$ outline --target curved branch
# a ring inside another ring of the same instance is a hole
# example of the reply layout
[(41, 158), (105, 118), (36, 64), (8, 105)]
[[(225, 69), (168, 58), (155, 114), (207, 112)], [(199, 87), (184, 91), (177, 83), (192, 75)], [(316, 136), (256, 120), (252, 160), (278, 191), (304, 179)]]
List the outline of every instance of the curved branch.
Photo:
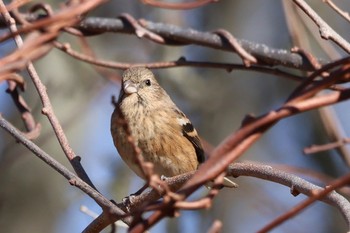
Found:
[[(102, 230), (111, 223), (126, 216), (124, 211), (123, 211), (94, 189), (42, 150), (35, 144), (29, 140), (18, 130), (7, 121), (0, 115), (0, 126), (8, 132), (17, 140), (25, 146), (38, 157), (67, 179), (73, 185), (77, 187), (87, 194), (92, 198), (105, 210), (102, 215), (90, 224), (84, 231), (86, 233), (99, 232), (96, 230)], [(226, 174), (235, 177), (242, 176), (250, 176), (267, 180), (274, 182), (293, 188), (294, 192), (302, 193), (309, 196), (316, 190), (320, 190), (322, 188), (300, 178), (277, 169), (272, 169), (271, 166), (255, 164), (237, 163), (229, 166)], [(149, 189), (142, 194), (133, 198), (131, 203), (127, 206), (122, 203), (117, 205), (125, 209), (129, 209), (131, 214), (142, 210), (146, 203), (158, 200), (161, 196), (158, 190)], [(322, 201), (332, 205), (339, 209), (350, 226), (350, 204), (346, 199), (337, 193), (333, 192), (323, 198)], [(194, 172), (191, 172), (174, 177), (168, 178), (166, 182), (172, 190), (178, 190), (185, 182), (191, 178)]]
[[(214, 33), (198, 31), (190, 28), (183, 28), (173, 25), (142, 20), (142, 25), (148, 30), (159, 35), (165, 39), (165, 43), (169, 45), (186, 45), (191, 44), (203, 46), (226, 51), (235, 52), (230, 44), (224, 40), (218, 35)], [(301, 55), (292, 53), (286, 50), (271, 48), (266, 45), (256, 43), (240, 39), (237, 40), (241, 47), (257, 59), (259, 64), (263, 64), (272, 66), (275, 65), (279, 65), (304, 70), (314, 70), (311, 64), (305, 59)], [(126, 22), (120, 19), (116, 19), (96, 17), (88, 17), (79, 24), (78, 28), (88, 34), (98, 34), (108, 32), (114, 32), (134, 34), (134, 29)]]
[[(46, 115), (55, 133), (61, 147), (72, 166), (80, 178), (81, 178), (86, 182), (92, 187), (95, 188), (93, 184), (82, 166), (80, 162), (80, 158), (76, 155), (71, 147), (59, 121), (55, 114), (53, 109), (45, 86), (41, 80), (32, 62), (28, 61), (26, 65), (27, 70), (30, 77), (38, 93), (41, 100), (43, 106), (42, 111), (43, 114)], [(26, 47), (22, 39), (18, 33), (15, 21), (9, 13), (6, 8), (3, 2), (0, 2), (0, 7), (3, 11), (2, 15), (7, 23), (11, 33), (13, 33), (16, 44), (19, 49)], [(58, 15), (66, 15), (70, 13), (72, 18), (72, 14), (81, 14), (96, 7), (102, 0), (94, 2), (90, 2), (86, 1), (78, 4), (73, 5), (69, 8), (64, 11)], [(52, 40), (52, 37), (56, 37), (57, 32), (54, 31), (45, 36)], [(55, 29), (58, 30), (59, 26)], [(14, 60), (17, 60), (15, 56)]]
[[(201, 166), (191, 179), (178, 191), (184, 199), (208, 181), (214, 179), (225, 171), (226, 167), (240, 156), (255, 142), (263, 135), (263, 133), (275, 124), (280, 120), (287, 117), (303, 112), (343, 101), (350, 98), (350, 90), (346, 88), (346, 90), (314, 97), (311, 96), (307, 99), (302, 99), (292, 102), (288, 102), (284, 105), (275, 111), (272, 111), (260, 117), (248, 119), (238, 131), (227, 137), (211, 154), (208, 160), (203, 164)], [(307, 94), (313, 93), (314, 95), (323, 88), (327, 88), (326, 84), (331, 85), (345, 77), (348, 71), (338, 71), (339, 72), (334, 72), (334, 75), (322, 81), (308, 90)], [(160, 210), (158, 210), (149, 218), (146, 226), (143, 221), (135, 225), (131, 232), (142, 232), (155, 224), (167, 215)], [(174, 201), (167, 204), (167, 208), (172, 208), (175, 202)], [(305, 92), (301, 94), (305, 97)]]
[[(214, 32), (203, 32), (190, 28), (182, 28), (175, 25), (142, 20), (137, 21), (130, 16), (139, 27), (143, 26), (145, 30), (149, 31), (162, 38), (164, 42), (157, 40), (154, 42), (170, 45), (187, 45), (192, 44), (237, 53), (228, 42)], [(272, 66), (278, 65), (297, 69), (310, 71), (314, 69), (310, 62), (302, 56), (283, 49), (270, 48), (269, 46), (241, 39), (237, 39), (238, 44), (246, 51), (256, 58), (258, 62), (258, 64)], [(99, 34), (108, 32), (134, 34), (139, 37), (139, 29), (135, 28), (129, 21), (124, 18), (113, 18), (91, 17), (87, 17), (76, 26), (76, 28), (84, 32), (85, 36)], [(30, 22), (34, 22), (46, 16), (33, 14), (24, 14), (24, 18)], [(6, 26), (6, 21), (0, 18), (0, 27)], [(321, 61), (320, 63), (325, 63), (325, 61)], [(152, 37), (147, 39), (153, 40)], [(27, 31), (30, 27), (26, 27)]]
[(319, 28), (319, 30), (321, 37), (327, 40), (329, 39), (336, 43), (336, 44), (348, 53), (350, 53), (350, 44), (342, 37), (331, 28), (314, 10), (303, 0), (293, 0), (294, 3), (299, 6), (299, 8), (305, 12), (309, 17)]
[[(290, 187), (292, 194), (297, 194), (302, 193), (313, 198), (318, 199), (314, 197), (315, 193), (326, 190), (305, 180), (299, 177), (277, 169), (272, 168), (271, 166), (255, 164), (246, 164), (236, 163), (229, 166), (228, 170), (227, 175), (238, 176), (250, 176), (270, 181), (281, 184), (285, 186)], [(348, 226), (348, 229), (350, 229), (350, 204), (348, 200), (341, 195), (337, 193), (334, 190), (320, 200), (331, 205), (335, 207), (340, 211), (344, 218)]]
[[(312, 196), (315, 190), (322, 190), (322, 188), (296, 176), (278, 169), (273, 169), (271, 166), (259, 164), (240, 163), (236, 163), (229, 166), (227, 170), (227, 176), (232, 176), (236, 177), (243, 176), (253, 177), (281, 184), (290, 188), (295, 193), (302, 193), (308, 196)], [(147, 203), (153, 202), (159, 199), (161, 196), (157, 190), (149, 189), (137, 196), (133, 196), (130, 204), (123, 207), (129, 209), (131, 215), (136, 212), (143, 210)], [(320, 200), (331, 205), (339, 209), (350, 227), (350, 203), (342, 196), (336, 192), (332, 192)], [(108, 217), (103, 212), (99, 217), (92, 222), (84, 231), (84, 233), (92, 233), (99, 232), (113, 222), (119, 219), (118, 216)], [(176, 190), (184, 184), (187, 180), (191, 178), (194, 172), (184, 174), (174, 177), (168, 178), (166, 181), (172, 191)], [(160, 208), (163, 206), (160, 203)]]
[[(149, 31), (156, 34), (164, 39), (164, 43), (168, 45), (185, 45), (192, 44), (226, 51), (235, 52), (230, 44), (214, 32), (203, 32), (189, 28), (182, 28), (175, 25), (153, 22), (152, 21), (140, 20), (139, 24)], [(302, 70), (314, 70), (313, 66), (299, 54), (292, 53), (283, 49), (270, 48), (269, 46), (241, 39), (237, 39), (237, 41), (243, 49), (256, 58), (261, 65), (265, 65), (272, 66), (277, 65), (294, 68)], [(87, 17), (76, 26), (76, 28), (83, 31), (87, 35), (94, 35), (108, 32), (134, 34), (138, 36), (137, 31), (128, 21), (118, 18)], [(24, 14), (24, 18), (30, 22), (34, 22), (39, 19), (46, 16), (31, 14)], [(5, 20), (0, 18), (0, 27), (6, 26)], [(320, 61), (321, 64), (325, 64), (325, 61)]]
[(102, 209), (108, 209), (109, 212), (116, 214), (119, 216), (123, 216), (126, 214), (117, 207), (110, 201), (97, 191), (57, 161), (40, 148), (34, 143), (25, 137), (21, 132), (5, 119), (4, 119), (0, 113), (0, 127), (7, 131), (10, 134), (20, 143), (24, 145), (27, 148), (40, 159), (47, 164), (64, 177), (68, 180), (70, 184), (77, 187), (96, 201), (96, 203), (100, 205)]
[(117, 62), (99, 59), (73, 50), (69, 44), (63, 44), (57, 41), (52, 42), (56, 48), (64, 52), (70, 56), (79, 60), (95, 65), (107, 68), (120, 69), (126, 69), (132, 66), (141, 66), (146, 67), (151, 69), (154, 68), (156, 69), (163, 68), (187, 66), (194, 67), (206, 67), (220, 69), (224, 69), (228, 71), (237, 70), (253, 71), (258, 72), (270, 74), (286, 78), (291, 80), (298, 81), (303, 81), (307, 78), (286, 72), (277, 68), (266, 67), (262, 66), (258, 66), (252, 65), (248, 67), (244, 65), (240, 64), (226, 63), (203, 61), (193, 61), (187, 60), (184, 56), (175, 61), (156, 62), (150, 63), (131, 63)]

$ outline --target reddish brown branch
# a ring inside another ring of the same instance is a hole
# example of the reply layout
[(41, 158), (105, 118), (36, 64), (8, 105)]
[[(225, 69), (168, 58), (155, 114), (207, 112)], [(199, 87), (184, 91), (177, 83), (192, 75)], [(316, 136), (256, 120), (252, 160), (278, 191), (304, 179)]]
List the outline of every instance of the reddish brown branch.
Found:
[(276, 227), (285, 221), (291, 218), (299, 213), (304, 210), (313, 203), (318, 200), (319, 200), (324, 197), (338, 188), (339, 188), (346, 185), (350, 182), (350, 174), (348, 174), (332, 182), (322, 190), (314, 190), (311, 197), (310, 197), (293, 208), (280, 216), (260, 230), (259, 229), (258, 233), (262, 233), (269, 232), (274, 228)]
[[(25, 137), (14, 127), (0, 115), (0, 126), (7, 131), (17, 140), (24, 145), (38, 157), (53, 168), (62, 175), (74, 185), (86, 193), (98, 203), (104, 210), (103, 214), (90, 225), (84, 232), (86, 233), (99, 232), (111, 223), (126, 216), (125, 213), (91, 187), (85, 183), (43, 151), (36, 145)], [(269, 166), (256, 164), (251, 164), (237, 163), (229, 167), (227, 171), (227, 175), (236, 177), (241, 176), (251, 176), (279, 183), (287, 186), (307, 195), (311, 195), (313, 189), (321, 189), (300, 178), (277, 169), (273, 169)], [(147, 203), (157, 200), (160, 196), (159, 192), (155, 190), (150, 190), (138, 196), (136, 196), (130, 206), (128, 206), (132, 214), (143, 209), (146, 203)], [(324, 197), (322, 200), (335, 206), (342, 212), (348, 223), (350, 222), (350, 212), (346, 210), (350, 209), (350, 205), (344, 197), (336, 193), (331, 193)], [(176, 190), (193, 175), (193, 171), (176, 177), (172, 177), (166, 180), (167, 183), (172, 190)], [(158, 214), (152, 218), (154, 219), (158, 218)]]
[[(6, 7), (7, 11), (11, 11), (18, 8), (23, 5), (31, 1), (32, 0), (13, 0), (10, 4), (6, 5)], [(0, 9), (0, 13), (4, 13), (6, 12), (2, 9)]]
[[(64, 153), (79, 176), (86, 182), (90, 184), (90, 186), (95, 188), (80, 163), (80, 158), (76, 156), (69, 144), (62, 128), (54, 112), (44, 84), (42, 82), (32, 63), (28, 60), (27, 66), (27, 70), (37, 90), (43, 105), (42, 111), (48, 118)], [(65, 22), (57, 22), (51, 28), (51, 32), (43, 35), (44, 41), (53, 39), (57, 34), (61, 27), (67, 26), (76, 22), (75, 17), (71, 17), (75, 14), (81, 14), (95, 7), (103, 1), (98, 0), (96, 1), (87, 1), (71, 5), (70, 8), (60, 11), (64, 13), (60, 13), (56, 14), (64, 18), (68, 16), (71, 18)], [(33, 49), (28, 43), (23, 44), (22, 38), (18, 35), (19, 31), (17, 29), (14, 19), (11, 17), (2, 1), (0, 1), (0, 9), (3, 13), (3, 16), (9, 24), (9, 27), (11, 31), (11, 35), (14, 35), (15, 40), (19, 49), (11, 55), (6, 57), (0, 61), (0, 65), (6, 64), (12, 61), (16, 61), (17, 57), (13, 54), (19, 54), (19, 56), (28, 49), (32, 50)], [(36, 40), (32, 40), (33, 43), (43, 43), (36, 38)], [(56, 30), (52, 31), (54, 27)]]
[[(92, 196), (103, 208), (103, 213), (99, 221), (104, 219), (108, 224), (114, 220), (131, 215), (139, 215), (148, 210), (157, 210), (147, 221), (147, 225), (137, 224), (131, 231), (142, 231), (167, 215), (174, 215), (180, 209), (190, 209), (208, 207), (217, 193), (215, 189), (209, 192), (208, 196), (195, 202), (186, 202), (185, 198), (208, 180), (215, 179), (224, 172), (229, 163), (237, 158), (268, 129), (280, 120), (286, 117), (322, 106), (337, 103), (346, 99), (350, 98), (350, 90), (342, 89), (323, 96), (314, 96), (323, 89), (330, 88), (336, 83), (349, 81), (350, 67), (344, 59), (343, 68), (336, 66), (331, 67), (325, 66), (310, 76), (308, 81), (280, 108), (258, 118), (252, 118), (244, 123), (240, 129), (212, 152), (212, 155), (208, 161), (183, 188), (178, 196), (165, 188), (164, 203), (146, 206), (146, 204), (159, 198), (159, 191), (164, 194), (164, 189), (160, 190), (157, 185), (161, 183), (154, 182), (153, 187), (158, 190), (153, 199), (146, 199), (145, 196), (139, 197), (140, 204), (131, 203), (130, 212), (126, 214), (118, 212), (111, 207), (111, 203), (102, 203), (98, 191)], [(63, 150), (77, 172), (83, 179), (88, 178), (86, 174), (81, 175), (79, 159), (70, 147), (61, 127), (54, 113), (43, 84), (32, 66), (31, 61), (46, 54), (51, 47), (51, 43), (59, 34), (63, 30), (72, 31), (66, 28), (73, 26), (85, 12), (71, 11), (66, 16), (73, 17), (76, 21), (67, 21), (60, 19), (59, 23), (51, 27), (47, 21), (58, 16), (50, 12), (45, 20), (24, 26), (22, 31), (17, 30), (13, 21), (3, 6), (1, 9), (9, 23), (12, 33), (2, 38), (6, 38), (36, 29), (40, 29), (40, 32), (27, 40), (22, 46), (20, 36), (15, 37), (20, 49), (0, 61), (0, 65), (3, 65), (3, 74), (19, 69), (29, 64), (28, 70), (41, 98), (43, 105), (43, 113), (47, 115)], [(175, 44), (183, 44), (195, 43), (206, 46), (208, 42), (203, 39), (208, 38), (214, 39), (209, 47), (224, 49), (229, 51), (243, 49), (243, 52), (238, 52), (244, 61), (251, 59), (242, 53), (245, 53), (244, 43), (230, 36), (226, 36), (229, 46), (225, 45), (219, 36), (208, 33), (201, 33), (202, 40), (196, 41), (192, 38), (189, 39), (179, 33), (167, 35), (159, 33), (155, 30), (150, 29), (149, 22), (139, 21), (128, 15), (123, 15), (120, 20), (129, 26), (128, 33), (133, 33), (139, 37), (145, 37), (158, 43)], [(183, 65), (200, 66), (206, 65), (218, 68), (225, 68), (229, 70), (233, 67), (241, 67), (231, 64), (200, 62), (193, 62), (180, 59), (179, 61), (164, 63), (153, 63), (154, 66), (162, 67), (179, 66)], [(90, 186), (85, 187), (79, 178), (73, 177), (69, 178), (71, 184), (91, 193)], [(308, 58), (306, 62), (311, 63), (311, 70), (318, 68), (318, 61), (304, 53), (299, 57)], [(84, 55), (79, 57), (94, 64), (102, 63), (92, 56), (88, 57)], [(272, 72), (277, 70), (273, 69), (252, 66), (250, 70), (254, 70)], [(316, 80), (324, 70), (330, 73), (328, 77), (323, 77), (320, 81)], [(6, 122), (0, 117), (1, 126), (9, 131), (15, 130), (6, 126)], [(332, 195), (324, 194), (327, 201), (332, 203)], [(37, 153), (37, 148), (30, 143), (29, 149)], [(67, 174), (63, 173), (56, 165), (51, 165), (67, 178)], [(261, 56), (256, 56), (261, 65), (265, 65)], [(71, 48), (62, 48), (73, 57), (74, 51), (67, 52)], [(96, 231), (101, 228), (101, 223), (92, 222), (98, 224), (97, 228), (90, 228)], [(189, 29), (189, 35), (196, 35), (196, 31)], [(268, 174), (268, 169), (264, 169), (264, 175)], [(295, 193), (301, 192), (293, 186)], [(84, 35), (75, 30), (76, 35)], [(37, 53), (37, 48), (45, 49)], [(268, 179), (276, 179), (276, 174)], [(21, 138), (23, 144), (29, 143)], [(269, 62), (273, 65), (282, 63)], [(15, 138), (24, 136), (16, 134)], [(24, 58), (28, 51), (28, 59)], [(349, 216), (345, 215), (349, 223)], [(125, 66), (126, 63), (118, 63)], [(235, 174), (232, 170), (229, 174)], [(293, 75), (286, 74), (292, 78)]]
[(126, 120), (123, 113), (120, 108), (119, 104), (115, 102), (114, 98), (111, 100), (115, 107), (115, 110), (118, 111), (118, 118), (114, 120), (118, 121), (115, 123), (119, 125), (118, 127), (122, 127), (125, 132), (127, 139), (127, 143), (129, 143), (132, 147), (132, 154), (129, 156), (132, 156), (136, 158), (136, 162), (145, 178), (148, 185), (157, 190), (165, 190), (166, 195), (167, 194), (171, 192), (169, 188), (164, 181), (161, 180), (159, 176), (154, 173), (153, 164), (150, 162), (145, 161), (144, 157), (142, 156), (142, 152), (141, 150), (136, 143), (134, 139), (127, 121)]
[[(341, 92), (337, 92), (320, 96), (312, 97), (315, 93), (321, 89), (326, 87), (326, 84), (331, 85), (338, 80), (342, 79), (346, 73), (342, 71), (334, 72), (326, 82), (321, 82), (319, 86), (316, 85), (308, 91), (310, 93), (303, 93), (304, 97), (311, 96), (308, 98), (302, 98), (296, 101), (288, 102), (278, 109), (260, 117), (255, 119), (252, 119), (244, 125), (235, 133), (230, 136), (215, 149), (209, 158), (199, 169), (194, 175), (193, 178), (188, 181), (179, 192), (185, 198), (208, 181), (213, 179), (222, 173), (228, 165), (242, 155), (249, 147), (253, 143), (268, 129), (277, 122), (282, 119), (302, 112), (336, 103), (350, 98), (350, 90), (346, 90)], [(144, 225), (141, 221), (131, 232), (140, 232), (147, 229), (156, 223), (161, 219), (166, 216), (162, 211), (156, 211), (148, 220), (148, 224)], [(172, 208), (175, 202), (169, 203), (168, 208)]]

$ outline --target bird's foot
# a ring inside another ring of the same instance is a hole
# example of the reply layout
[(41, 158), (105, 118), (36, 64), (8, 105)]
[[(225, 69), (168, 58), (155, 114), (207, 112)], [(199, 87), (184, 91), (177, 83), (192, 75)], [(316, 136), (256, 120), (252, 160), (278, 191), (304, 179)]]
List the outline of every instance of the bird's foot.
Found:
[(135, 200), (136, 196), (133, 194), (132, 194), (128, 196), (123, 198), (122, 201), (123, 206), (127, 209), (128, 213), (129, 212), (131, 211), (131, 207), (133, 204)]

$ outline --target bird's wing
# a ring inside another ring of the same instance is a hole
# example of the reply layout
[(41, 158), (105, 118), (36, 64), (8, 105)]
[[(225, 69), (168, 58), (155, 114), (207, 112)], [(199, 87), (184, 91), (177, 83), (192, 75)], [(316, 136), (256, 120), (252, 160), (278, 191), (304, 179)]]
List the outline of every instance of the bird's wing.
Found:
[(193, 146), (195, 150), (197, 158), (197, 160), (199, 163), (199, 164), (204, 162), (205, 161), (205, 157), (203, 148), (199, 138), (197, 132), (190, 121), (189, 120), (184, 113), (183, 113), (179, 110), (177, 109), (175, 110), (179, 117), (178, 116), (178, 121), (181, 126), (183, 136), (189, 140)]

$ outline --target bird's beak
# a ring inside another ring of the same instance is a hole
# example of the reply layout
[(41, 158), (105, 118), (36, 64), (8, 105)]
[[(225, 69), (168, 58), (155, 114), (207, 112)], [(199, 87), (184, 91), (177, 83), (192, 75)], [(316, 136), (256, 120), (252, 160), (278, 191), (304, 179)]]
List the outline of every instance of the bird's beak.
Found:
[(123, 85), (124, 92), (129, 95), (137, 92), (138, 90), (138, 89), (137, 85), (130, 80), (128, 80), (124, 82)]

